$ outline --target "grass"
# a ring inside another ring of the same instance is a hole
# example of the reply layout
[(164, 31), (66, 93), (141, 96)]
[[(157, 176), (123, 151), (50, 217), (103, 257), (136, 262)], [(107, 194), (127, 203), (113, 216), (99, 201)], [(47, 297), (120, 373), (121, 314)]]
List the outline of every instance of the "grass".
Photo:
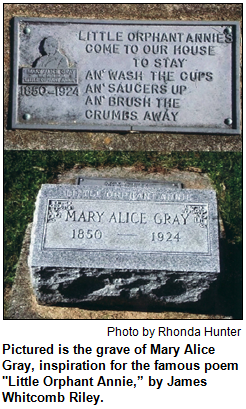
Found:
[(208, 173), (218, 194), (219, 207), (226, 231), (227, 240), (234, 243), (240, 243), (242, 239), (242, 157), (241, 153), (227, 153), (203, 152), (162, 154), (161, 152), (128, 152), (84, 151), (80, 152), (62, 151), (5, 151), (4, 158), (4, 196), (5, 200), (4, 223), (4, 285), (12, 285), (26, 227), (32, 220), (36, 197), (41, 185), (45, 183), (52, 183), (59, 173), (69, 169), (78, 164), (82, 167), (127, 166), (134, 166), (143, 171), (163, 171), (167, 169), (177, 168), (181, 170), (186, 170), (190, 168), (199, 168), (203, 173)]

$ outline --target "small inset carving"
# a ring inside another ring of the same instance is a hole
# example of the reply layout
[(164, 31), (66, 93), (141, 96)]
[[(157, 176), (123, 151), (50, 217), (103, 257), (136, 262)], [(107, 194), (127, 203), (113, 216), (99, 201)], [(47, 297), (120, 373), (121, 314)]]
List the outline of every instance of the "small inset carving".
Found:
[(34, 67), (39, 68), (51, 68), (55, 69), (60, 68), (66, 68), (68, 67), (68, 63), (66, 57), (59, 52), (58, 49), (59, 48), (57, 39), (53, 37), (49, 36), (41, 41), (40, 46), (39, 48), (42, 55), (41, 57), (36, 60), (33, 64)]
[(50, 200), (49, 203), (47, 220), (47, 224), (49, 222), (55, 222), (56, 220), (61, 218), (64, 211), (69, 210), (73, 210), (74, 208), (72, 202)]
[(191, 214), (195, 216), (194, 219), (194, 223), (198, 223), (200, 227), (205, 228), (207, 228), (207, 223), (208, 215), (207, 206), (205, 205), (186, 205), (184, 210), (183, 213), (186, 213), (187, 216), (186, 219), (190, 213)]
[(21, 68), (21, 73), (20, 77), (22, 85), (29, 85), (33, 84), (38, 85), (78, 85), (78, 75), (77, 68), (70, 66), (72, 64), (68, 64), (68, 60), (59, 50), (58, 40), (50, 36), (43, 39), (40, 44), (39, 50), (42, 56), (37, 58), (33, 63), (31, 68), (25, 67)]

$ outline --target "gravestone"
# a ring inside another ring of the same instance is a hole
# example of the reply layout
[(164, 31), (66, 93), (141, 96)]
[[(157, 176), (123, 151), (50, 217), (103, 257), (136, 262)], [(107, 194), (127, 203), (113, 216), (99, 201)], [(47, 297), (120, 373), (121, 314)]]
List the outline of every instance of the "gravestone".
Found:
[(32, 18), (16, 17), (14, 39), (13, 95), (12, 128), (68, 130), (91, 130), (208, 133), (236, 134), (240, 132), (239, 103), (239, 23), (234, 21), (184, 21), (109, 21), (65, 19)]
[(82, 176), (78, 176), (76, 180), (76, 184), (79, 185), (97, 185), (104, 186), (127, 187), (132, 187), (136, 186), (144, 188), (144, 187), (157, 186), (169, 188), (182, 188), (182, 184), (181, 182), (173, 181), (155, 181), (146, 179), (144, 180), (131, 179), (107, 178), (92, 178)]
[(219, 252), (218, 219), (216, 197), (214, 190), (196, 190), (164, 187), (154, 183), (144, 187), (138, 184), (127, 186), (113, 186), (98, 182), (84, 185), (43, 185), (38, 195), (32, 231), (29, 261), (34, 289), (39, 303), (56, 304), (73, 304), (87, 306), (103, 306), (104, 308), (143, 307), (153, 308), (181, 304), (194, 303), (199, 300), (217, 278), (220, 271)]

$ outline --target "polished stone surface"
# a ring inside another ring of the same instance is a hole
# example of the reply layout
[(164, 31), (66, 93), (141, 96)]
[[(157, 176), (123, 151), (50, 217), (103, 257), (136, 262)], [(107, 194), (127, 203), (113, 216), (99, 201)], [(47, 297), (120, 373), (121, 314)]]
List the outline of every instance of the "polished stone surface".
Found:
[(154, 185), (147, 188), (133, 187), (50, 185), (43, 185), (39, 193), (35, 210), (30, 256), (30, 267), (54, 267), (97, 268), (144, 270), (158, 270), (194, 272), (219, 272), (218, 216), (215, 190), (168, 189)]

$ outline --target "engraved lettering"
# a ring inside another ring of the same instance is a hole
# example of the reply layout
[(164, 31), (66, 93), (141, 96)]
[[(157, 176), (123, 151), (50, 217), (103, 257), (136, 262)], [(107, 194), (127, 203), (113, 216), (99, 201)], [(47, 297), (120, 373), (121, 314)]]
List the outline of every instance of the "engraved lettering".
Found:
[(150, 107), (151, 105), (151, 98), (147, 97), (142, 98), (134, 97), (111, 97), (113, 96), (109, 97), (109, 106), (115, 106), (140, 107), (140, 106), (147, 107), (145, 106)]
[(185, 218), (184, 214), (181, 213), (181, 217), (182, 217), (184, 221), (184, 226), (186, 223), (187, 219), (189, 215), (189, 213), (185, 215), (187, 216)]
[(104, 86), (105, 88), (105, 84), (88, 84), (86, 88), (85, 94), (86, 93), (101, 93), (103, 89)]
[(144, 53), (147, 54), (151, 54), (149, 53), (155, 54), (159, 54), (157, 55), (164, 54), (168, 54), (168, 46), (166, 45), (151, 45), (153, 46), (148, 45), (144, 45), (143, 50)]
[[(89, 22), (78, 21), (74, 24), (64, 20), (59, 23), (59, 30), (55, 29), (57, 22), (47, 25), (37, 20), (28, 22), (32, 31), (32, 36), (20, 36), (22, 29), (22, 22), (18, 18), (15, 49), (19, 51), (14, 65), (16, 89), (13, 100), (17, 109), (12, 121), (19, 127), (43, 127), (65, 129), (98, 129), (102, 127), (134, 131), (142, 128), (164, 131), (169, 129), (185, 131), (191, 129), (212, 133), (217, 131), (237, 133), (238, 128), (238, 109), (234, 106), (235, 94), (232, 89), (238, 89), (238, 79), (235, 74), (237, 52), (235, 47), (238, 42), (236, 36), (238, 32), (237, 23), (224, 21), (223, 24), (198, 22), (193, 24), (175, 22), (168, 24), (160, 22), (141, 24), (134, 22)], [(221, 104), (221, 95), (228, 95)], [(26, 115), (27, 106), (30, 112)]]
[(167, 109), (163, 112), (162, 111), (156, 112), (152, 112), (146, 111), (144, 116), (144, 120), (148, 120), (157, 122), (160, 121), (176, 121), (176, 118), (178, 114), (178, 111), (176, 112), (171, 111)]
[(94, 231), (90, 229), (89, 229), (86, 231), (85, 231), (82, 229), (77, 229), (79, 230), (73, 229), (72, 233), (72, 237), (70, 238), (74, 239), (78, 238), (79, 239), (91, 239), (96, 238), (94, 239), (100, 240), (101, 239), (103, 235), (101, 230), (97, 229), (99, 230)]
[(157, 107), (158, 105), (158, 108), (162, 107), (167, 108), (180, 108), (180, 101), (179, 99), (171, 98), (156, 98), (158, 102)]
[(97, 54), (101, 53), (104, 54), (119, 54), (120, 52), (120, 48), (119, 44), (118, 44), (112, 43), (114, 44), (94, 44), (96, 45), (91, 44), (87, 44), (85, 48), (85, 49), (87, 53), (91, 53), (95, 52)]
[(116, 223), (123, 224), (127, 223), (138, 224), (145, 224), (147, 223), (146, 218), (146, 213), (139, 213), (135, 212), (131, 213), (127, 212), (117, 212), (119, 213), (113, 212), (110, 217), (109, 219), (109, 223)]
[(87, 79), (91, 79), (91, 80), (95, 79), (96, 80), (100, 80), (102, 79), (105, 72), (105, 70), (96, 70), (92, 71), (88, 71), (85, 78)]
[(117, 71), (109, 70), (108, 73), (109, 79), (112, 80), (142, 80), (143, 78), (143, 72), (141, 71)]
[(88, 96), (86, 100), (85, 105), (102, 105), (103, 102), (105, 98), (104, 94), (103, 96), (95, 96), (93, 100), (92, 97)]
[(85, 117), (88, 119), (95, 119), (106, 120), (110, 119), (115, 120), (123, 120), (125, 121), (130, 120), (134, 120), (138, 119), (138, 113), (135, 111), (113, 111), (115, 110), (110, 111), (102, 110), (104, 111), (98, 110), (93, 111), (91, 110), (86, 110), (85, 113)]
[(150, 240), (154, 242), (157, 241), (161, 242), (163, 241), (167, 242), (171, 241), (171, 242), (176, 240), (176, 242), (177, 244), (180, 240), (180, 233), (173, 234), (170, 232), (165, 233), (161, 232), (155, 233), (156, 232), (152, 232), (152, 236), (151, 234), (152, 240)]
[(151, 79), (160, 81), (162, 80), (166, 82), (167, 81), (174, 81), (174, 72), (166, 71), (160, 72), (162, 71), (151, 71), (151, 75), (152, 75)]
[(175, 33), (171, 33), (151, 32), (145, 32), (135, 31), (137, 32), (132, 32), (128, 33), (128, 39), (129, 41), (148, 42), (150, 41), (155, 42), (181, 42), (184, 35), (184, 33), (180, 32)]
[(189, 212), (186, 216), (186, 217), (181, 213), (180, 215), (176, 214), (173, 216), (168, 213), (160, 214), (162, 213), (156, 213), (154, 216), (154, 222), (157, 224), (162, 224), (181, 225), (186, 225), (187, 223), (187, 219), (189, 215)]
[(114, 34), (108, 31), (93, 31), (83, 32), (81, 29), (79, 32), (79, 40), (86, 41), (123, 41), (123, 32), (121, 31), (119, 31)]
[(67, 220), (72, 219), (74, 222), (75, 220), (75, 211), (72, 212), (72, 214), (70, 210), (68, 210), (66, 215), (66, 219), (64, 220), (69, 221)]
[(154, 66), (158, 68), (164, 67), (167, 68), (173, 68), (171, 67), (180, 68), (178, 67), (183, 68), (184, 62), (188, 60), (186, 59), (170, 59), (169, 57), (167, 58), (159, 59), (161, 58), (155, 59), (155, 61)]
[(186, 46), (188, 45), (183, 46), (179, 46), (175, 45), (174, 48), (174, 54), (180, 54), (189, 55), (187, 54), (196, 55), (215, 55), (215, 47), (213, 46)]
[(194, 82), (195, 81), (200, 81), (204, 80), (209, 82), (213, 80), (213, 73), (209, 72), (201, 72), (195, 71), (197, 72), (181, 72), (180, 75), (181, 80), (185, 81), (189, 80)]
[(77, 69), (51, 69), (47, 68), (39, 69), (34, 69), (22, 68), (22, 84), (52, 84), (56, 85), (60, 83), (65, 84), (78, 84)]

